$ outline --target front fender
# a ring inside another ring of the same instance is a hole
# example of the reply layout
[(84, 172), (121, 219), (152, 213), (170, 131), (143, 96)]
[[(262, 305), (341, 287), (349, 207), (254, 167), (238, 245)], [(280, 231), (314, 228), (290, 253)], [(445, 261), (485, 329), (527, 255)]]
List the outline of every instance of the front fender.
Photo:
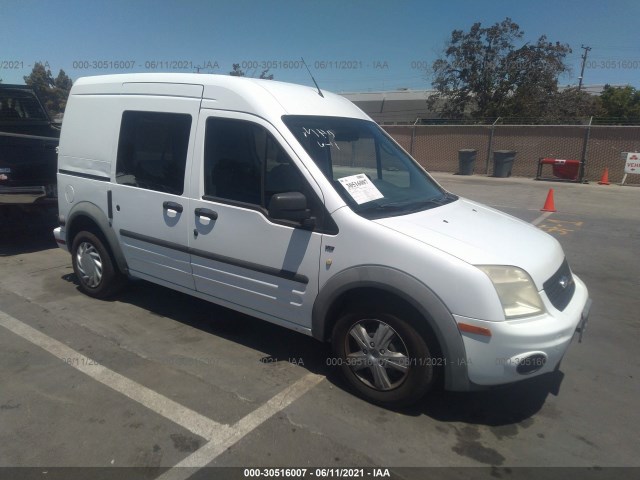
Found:
[(462, 338), (455, 321), (447, 307), (431, 289), (414, 277), (394, 268), (372, 265), (363, 265), (347, 269), (333, 276), (322, 288), (314, 304), (312, 315), (312, 336), (324, 342), (331, 334), (328, 327), (334, 319), (329, 318), (332, 306), (344, 294), (351, 290), (359, 288), (373, 288), (387, 292), (403, 300), (413, 306), (428, 324), (435, 335), (442, 351), (445, 375), (445, 389), (459, 391), (470, 390), (470, 385), (467, 370), (466, 353)]

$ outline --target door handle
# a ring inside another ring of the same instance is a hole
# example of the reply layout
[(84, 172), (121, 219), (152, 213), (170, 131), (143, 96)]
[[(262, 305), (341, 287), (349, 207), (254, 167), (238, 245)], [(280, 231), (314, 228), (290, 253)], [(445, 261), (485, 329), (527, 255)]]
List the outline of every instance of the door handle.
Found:
[(217, 212), (214, 211), (206, 208), (196, 208), (194, 212), (196, 216), (208, 218), (211, 220), (217, 220), (218, 216)]
[(166, 210), (173, 210), (179, 213), (182, 213), (183, 209), (182, 205), (175, 202), (168, 201), (164, 201), (163, 204), (163, 209)]

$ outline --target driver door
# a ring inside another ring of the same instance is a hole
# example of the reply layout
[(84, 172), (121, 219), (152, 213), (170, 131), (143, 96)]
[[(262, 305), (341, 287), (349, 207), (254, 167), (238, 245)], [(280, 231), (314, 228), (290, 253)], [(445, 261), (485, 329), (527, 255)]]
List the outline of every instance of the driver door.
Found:
[(200, 117), (192, 180), (194, 191), (189, 211), (191, 264), (196, 289), (222, 303), (290, 327), (310, 328), (311, 310), (318, 291), (319, 264), (322, 234), (312, 229), (302, 228), (302, 224), (270, 218), (268, 211), (270, 198), (276, 192), (300, 191), (311, 198), (314, 194), (292, 159), (294, 154), (271, 125), (257, 117), (234, 112), (203, 110)]

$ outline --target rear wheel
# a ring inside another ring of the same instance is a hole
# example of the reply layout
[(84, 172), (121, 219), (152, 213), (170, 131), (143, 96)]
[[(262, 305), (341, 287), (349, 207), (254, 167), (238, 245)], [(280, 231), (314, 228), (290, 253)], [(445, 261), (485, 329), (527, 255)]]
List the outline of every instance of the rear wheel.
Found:
[(388, 407), (397, 407), (409, 405), (421, 399), (434, 383), (435, 371), (435, 361), (426, 341), (408, 321), (387, 313), (359, 311), (345, 314), (337, 322), (333, 332), (332, 343), (337, 362), (345, 379), (357, 394), (374, 403)]
[(80, 290), (90, 296), (97, 298), (105, 298), (113, 294), (122, 287), (125, 281), (124, 276), (116, 269), (115, 264), (103, 242), (98, 236), (91, 232), (83, 231), (76, 235), (73, 242), (71, 251), (73, 268), (78, 280)]

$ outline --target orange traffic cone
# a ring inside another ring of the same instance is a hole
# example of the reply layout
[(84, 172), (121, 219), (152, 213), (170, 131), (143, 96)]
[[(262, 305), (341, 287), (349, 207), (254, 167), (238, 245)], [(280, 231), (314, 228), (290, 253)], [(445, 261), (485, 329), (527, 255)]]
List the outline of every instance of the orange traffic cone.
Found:
[(557, 210), (555, 209), (554, 202), (554, 190), (550, 188), (544, 205), (544, 206), (541, 210), (541, 211), (548, 212), (556, 212)]
[(598, 184), (603, 185), (610, 185), (608, 177), (608, 168), (605, 168), (605, 169), (602, 175), (601, 179), (598, 183)]

